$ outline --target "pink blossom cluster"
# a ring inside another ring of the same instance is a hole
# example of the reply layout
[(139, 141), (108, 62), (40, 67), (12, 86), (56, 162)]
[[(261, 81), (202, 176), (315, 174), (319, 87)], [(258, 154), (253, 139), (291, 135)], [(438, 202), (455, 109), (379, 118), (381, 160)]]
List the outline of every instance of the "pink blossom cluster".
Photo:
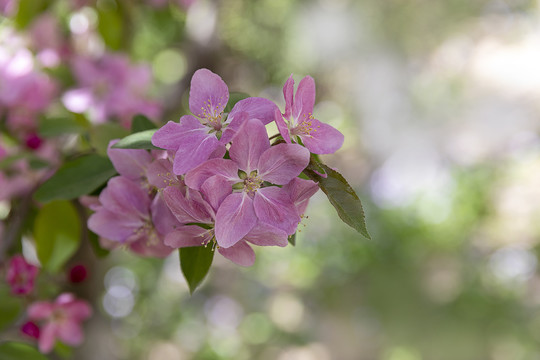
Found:
[[(271, 100), (254, 97), (244, 99), (235, 104), (230, 113), (224, 112), (229, 99), (228, 87), (219, 76), (206, 69), (199, 69), (192, 77), (189, 104), (192, 115), (181, 116), (179, 123), (170, 121), (152, 136), (152, 145), (167, 150), (162, 152), (109, 148), (109, 155), (120, 176), (111, 179), (99, 197), (99, 203), (93, 206), (95, 212), (89, 219), (89, 228), (104, 238), (116, 244), (124, 244), (142, 255), (164, 255), (176, 248), (210, 245), (226, 258), (242, 266), (249, 266), (254, 263), (255, 255), (251, 246), (287, 246), (289, 237), (295, 233), (306, 209), (309, 199), (319, 188), (315, 182), (300, 177), (310, 161), (310, 153), (321, 154), (333, 153), (341, 147), (344, 137), (338, 130), (314, 118), (315, 84), (309, 75), (301, 81), (295, 94), (292, 75), (284, 86), (285, 106), (284, 114)], [(265, 126), (275, 120), (280, 133), (272, 136), (275, 140), (272, 144)]]
[(6, 116), (9, 129), (16, 133), (21, 133), (25, 134), (36, 130), (38, 115), (48, 108), (52, 102), (57, 91), (57, 85), (50, 77), (39, 70), (35, 65), (33, 54), (26, 47), (21, 47), (14, 49), (7, 46), (0, 46), (0, 116)]
[[(36, 301), (30, 304), (27, 310), (27, 321), (19, 328), (23, 334), (38, 341), (38, 345), (41, 352), (46, 353), (50, 352), (53, 348), (57, 339), (69, 345), (75, 346), (81, 344), (83, 340), (82, 322), (91, 316), (92, 310), (89, 304), (85, 300), (77, 299), (72, 293), (61, 293), (54, 302), (46, 301)], [(28, 263), (22, 255), (15, 255), (9, 261), (6, 274), (6, 280), (11, 289), (12, 295), (30, 297), (34, 291), (35, 281), (39, 273), (39, 268), (32, 264)], [(84, 271), (86, 277), (86, 268)]]
[(161, 112), (161, 106), (156, 102), (146, 99), (146, 92), (152, 81), (152, 74), (148, 65), (133, 65), (125, 55), (119, 54), (106, 54), (98, 58), (74, 57), (71, 62), (71, 66), (78, 83), (77, 87), (69, 90), (63, 95), (62, 100), (67, 109), (75, 113), (86, 113), (92, 122), (101, 123), (117, 118), (124, 126), (129, 127), (132, 117), (137, 114), (143, 114), (152, 118), (158, 117)]

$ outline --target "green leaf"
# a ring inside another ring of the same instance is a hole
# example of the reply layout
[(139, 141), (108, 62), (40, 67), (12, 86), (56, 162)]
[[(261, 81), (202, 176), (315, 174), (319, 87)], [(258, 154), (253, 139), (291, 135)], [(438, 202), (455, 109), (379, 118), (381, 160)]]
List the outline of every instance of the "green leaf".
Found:
[(73, 199), (90, 193), (105, 183), (108, 179), (117, 173), (109, 159), (96, 154), (83, 156), (78, 158), (65, 164), (49, 179), (41, 185), (34, 195), (35, 200), (44, 203), (59, 199)]
[(155, 124), (145, 116), (140, 114), (133, 117), (131, 128), (131, 134), (141, 132), (147, 130), (152, 130), (157, 128)]
[(128, 135), (129, 131), (123, 127), (118, 124), (114, 123), (105, 123), (92, 127), (89, 132), (91, 145), (94, 147), (99, 154), (106, 156), (109, 142), (115, 139), (120, 139)]
[(2, 285), (0, 288), (0, 304), (2, 304), (0, 307), (0, 331), (4, 329), (15, 322), (21, 312), (22, 308), (21, 300), (11, 295), (8, 287)]
[(211, 266), (215, 250), (214, 252), (211, 246), (200, 246), (198, 247), (187, 247), (179, 249), (181, 269), (190, 289), (191, 295), (201, 283), (207, 274)]
[(27, 158), (31, 155), (29, 153), (23, 152), (25, 153), (20, 153), (8, 156), (0, 160), (0, 170), (4, 170), (9, 168), (10, 167), (16, 162), (22, 159)]
[(18, 3), (18, 11), (15, 17), (15, 22), (18, 28), (22, 29), (28, 26), (36, 16), (45, 11), (52, 1), (48, 0), (20, 0)]
[(226, 107), (225, 106), (224, 112), (229, 113), (230, 113), (235, 104), (240, 101), (249, 97), (250, 97), (250, 95), (245, 93), (239, 92), (231, 92), (229, 96), (229, 100)]
[(66, 134), (77, 134), (82, 133), (86, 129), (82, 122), (75, 120), (77, 119), (63, 118), (48, 118), (40, 121), (39, 126), (38, 132), (41, 136), (46, 137), (54, 137)]
[(132, 149), (161, 149), (154, 146), (151, 141), (152, 135), (156, 132), (155, 128), (154, 130), (147, 130), (129, 135), (125, 137), (118, 142), (112, 146), (113, 148)]
[(37, 255), (42, 265), (51, 272), (58, 272), (69, 258), (75, 253), (79, 246), (81, 233), (81, 224), (75, 207), (69, 201), (55, 201), (44, 206), (39, 210), (34, 227), (34, 237), (36, 244)]
[(25, 343), (17, 342), (7, 342), (0, 344), (0, 360), (47, 360), (47, 357), (41, 354), (38, 350), (31, 346)]
[[(313, 158), (304, 173), (310, 177), (313, 181), (317, 182), (320, 188), (327, 196), (330, 202), (334, 207), (342, 220), (361, 234), (368, 239), (371, 239), (366, 227), (364, 211), (360, 200), (355, 192), (342, 175), (338, 172), (319, 162), (313, 164)], [(325, 178), (317, 173), (321, 170), (328, 176)]]
[(296, 244), (296, 231), (295, 233), (289, 236), (288, 237), (288, 242), (293, 246), (297, 245)]

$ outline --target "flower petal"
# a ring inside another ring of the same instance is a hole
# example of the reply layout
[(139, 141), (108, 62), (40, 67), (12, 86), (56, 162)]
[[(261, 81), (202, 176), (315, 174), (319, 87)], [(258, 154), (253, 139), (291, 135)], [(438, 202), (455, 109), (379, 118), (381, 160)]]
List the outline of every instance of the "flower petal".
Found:
[(228, 248), (220, 247), (218, 250), (221, 255), (235, 263), (241, 266), (249, 267), (253, 265), (255, 260), (255, 254), (252, 248), (244, 241), (239, 241), (234, 245)]
[(206, 69), (199, 69), (194, 74), (191, 81), (189, 100), (189, 105), (191, 112), (200, 118), (206, 118), (210, 116), (215, 116), (221, 114), (228, 102), (229, 96), (228, 88), (224, 81), (216, 74)]
[(227, 159), (211, 159), (198, 166), (188, 172), (185, 177), (185, 181), (186, 185), (195, 190), (199, 190), (204, 182), (209, 178), (215, 175), (220, 175), (232, 183), (241, 181), (238, 176), (238, 166), (234, 161)]
[(253, 206), (258, 219), (262, 222), (283, 230), (289, 235), (294, 233), (301, 219), (297, 213), (297, 211), (288, 194), (280, 188), (272, 186), (264, 188), (258, 190), (253, 200)]
[(253, 200), (245, 193), (233, 193), (224, 200), (218, 210), (216, 215), (215, 232), (216, 240), (219, 246), (225, 248), (231, 247), (244, 237), (255, 226), (257, 219), (253, 206)]
[(159, 189), (164, 188), (168, 186), (177, 186), (181, 184), (178, 178), (173, 172), (173, 165), (169, 159), (157, 159), (150, 164), (147, 169), (147, 177), (149, 184), (153, 185)]
[(54, 346), (56, 341), (57, 331), (58, 331), (56, 323), (47, 323), (43, 328), (40, 333), (40, 337), (38, 341), (38, 345), (40, 352), (44, 353), (48, 353), (52, 350)]
[(189, 134), (189, 129), (194, 130), (198, 129), (205, 130), (205, 126), (200, 123), (197, 119), (190, 115), (181, 116), (179, 123), (171, 121), (168, 122), (154, 133), (151, 140), (153, 145), (163, 149), (176, 151), (180, 145), (180, 141), (177, 139), (184, 137), (185, 132)]
[(230, 158), (237, 163), (239, 168), (248, 174), (252, 171), (258, 168), (259, 160), (264, 152), (270, 148), (270, 144), (265, 126), (259, 120), (253, 119), (245, 123), (234, 140), (229, 150)]
[(310, 155), (308, 149), (296, 144), (277, 144), (279, 145), (273, 146), (262, 154), (259, 161), (259, 175), (266, 181), (279, 185), (284, 185), (300, 174), (306, 167), (309, 163)]
[(260, 222), (243, 238), (247, 241), (259, 246), (278, 246), (282, 247), (287, 246), (288, 242), (288, 236), (286, 232), (280, 229), (270, 225)]
[(285, 101), (285, 112), (284, 114), (285, 118), (290, 119), (292, 112), (293, 103), (294, 85), (294, 81), (292, 73), (284, 85), (283, 90), (284, 97)]
[(312, 153), (319, 154), (331, 154), (337, 151), (342, 145), (344, 141), (344, 135), (339, 131), (333, 127), (316, 119), (310, 119), (312, 130), (309, 135), (300, 135), (303, 143)]
[(92, 231), (100, 236), (110, 240), (123, 243), (141, 227), (145, 224), (140, 218), (133, 218), (125, 215), (124, 213), (112, 212), (106, 209), (102, 208), (90, 216), (88, 220), (88, 228)]
[(69, 318), (79, 320), (84, 320), (88, 318), (92, 315), (92, 309), (90, 305), (86, 301), (82, 300), (74, 300), (69, 303), (62, 306), (62, 310)]
[(183, 175), (188, 171), (196, 167), (200, 164), (209, 159), (210, 155), (220, 146), (219, 141), (214, 134), (205, 134), (199, 133), (200, 137), (192, 137), (186, 138), (182, 144), (178, 149), (175, 155), (173, 166), (173, 172), (177, 175)]
[(279, 110), (276, 104), (268, 99), (257, 97), (251, 97), (244, 99), (235, 104), (229, 115), (228, 119), (233, 119), (238, 113), (242, 112), (246, 112), (248, 115), (248, 119), (257, 119), (261, 121), (265, 125), (273, 121), (274, 117), (274, 113), (276, 109)]
[(163, 192), (163, 199), (172, 213), (181, 224), (192, 223), (211, 223), (212, 220), (207, 208), (203, 204), (204, 201), (199, 193), (193, 190), (186, 189), (186, 193), (184, 195), (181, 190), (175, 187), (167, 187)]
[(319, 190), (318, 184), (313, 181), (298, 178), (294, 178), (292, 181), (282, 187), (282, 189), (288, 193), (291, 199), (295, 205), (298, 211), (299, 215), (304, 214), (310, 198)]
[(285, 122), (284, 118), (279, 110), (278, 109), (275, 113), (275, 122), (280, 133), (283, 138), (287, 143), (291, 143), (291, 140), (288, 126)]
[(313, 78), (309, 76), (305, 76), (300, 82), (297, 89), (295, 96), (292, 110), (292, 114), (293, 118), (297, 120), (297, 123), (309, 118), (312, 114), (315, 101), (315, 83)]
[(151, 215), (152, 221), (156, 230), (159, 235), (164, 236), (169, 232), (173, 230), (180, 225), (177, 219), (172, 213), (169, 208), (164, 201), (162, 193), (158, 193), (152, 202), (151, 207)]
[(179, 227), (175, 230), (167, 234), (164, 240), (164, 243), (172, 248), (193, 247), (200, 246), (206, 243), (209, 239), (209, 231), (193, 224), (188, 226), (183, 226)]
[(68, 345), (75, 346), (80, 345), (83, 341), (84, 338), (80, 323), (74, 320), (67, 320), (62, 322), (57, 325), (57, 334), (59, 339), (63, 342)]
[(205, 181), (201, 187), (201, 193), (206, 201), (211, 205), (216, 213), (220, 205), (226, 197), (232, 193), (232, 187), (231, 182), (219, 175), (214, 175)]
[(52, 314), (54, 308), (52, 303), (44, 301), (39, 301), (33, 303), (27, 310), (28, 317), (32, 320), (41, 320), (49, 318)]
[(165, 258), (174, 250), (163, 243), (161, 238), (153, 238), (150, 242), (148, 236), (144, 236), (129, 244), (130, 250), (142, 256), (149, 257)]
[(133, 180), (137, 180), (145, 176), (147, 168), (152, 161), (152, 157), (148, 151), (141, 149), (121, 149), (111, 148), (111, 146), (118, 142), (118, 140), (114, 140), (109, 143), (107, 154), (119, 174)]
[(106, 187), (101, 193), (99, 197), (100, 202), (107, 210), (120, 213), (124, 216), (134, 218), (145, 218), (149, 217), (149, 212), (150, 198), (147, 192), (140, 187), (137, 183), (123, 176), (112, 177), (108, 182)]

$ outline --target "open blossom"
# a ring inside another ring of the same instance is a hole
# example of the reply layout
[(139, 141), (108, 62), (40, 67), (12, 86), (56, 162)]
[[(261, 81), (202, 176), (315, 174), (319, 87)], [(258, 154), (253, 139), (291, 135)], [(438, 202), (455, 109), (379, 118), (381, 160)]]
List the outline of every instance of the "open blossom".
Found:
[(53, 348), (57, 339), (71, 346), (76, 346), (82, 343), (84, 338), (81, 326), (82, 322), (91, 316), (92, 310), (89, 304), (85, 300), (76, 299), (74, 295), (69, 293), (63, 293), (53, 302), (41, 301), (33, 303), (27, 310), (28, 316), (31, 321), (38, 322), (42, 324), (39, 334), (38, 346), (41, 352), (46, 353), (50, 352)]
[[(271, 101), (261, 98), (248, 98), (238, 102), (229, 114), (223, 113), (229, 99), (229, 92), (226, 84), (219, 76), (206, 69), (200, 69), (194, 73), (191, 83), (189, 105), (191, 112), (195, 115), (186, 115), (181, 117), (179, 123), (170, 121), (153, 135), (152, 142), (155, 146), (175, 152), (173, 169), (175, 174), (181, 175), (210, 158), (223, 156), (226, 150), (225, 145), (232, 140), (246, 118), (259, 120), (266, 124), (272, 121), (274, 117), (274, 113), (277, 108)], [(239, 116), (244, 112), (245, 116)]]
[(33, 291), (35, 278), (37, 277), (39, 271), (38, 267), (28, 263), (22, 255), (15, 255), (10, 260), (7, 272), (6, 279), (11, 288), (11, 292), (16, 295), (27, 295)]
[(298, 143), (300, 140), (312, 153), (319, 154), (330, 154), (335, 152), (342, 146), (344, 139), (343, 134), (331, 126), (321, 122), (313, 117), (313, 110), (315, 99), (315, 82), (310, 76), (306, 76), (301, 80), (295, 95), (293, 95), (294, 89), (294, 81), (291, 75), (285, 84), (283, 90), (286, 106), (284, 115), (277, 111), (275, 113), (275, 120), (281, 135), (288, 144), (293, 140)]
[[(173, 186), (168, 187), (163, 191), (164, 199), (172, 212), (183, 225), (168, 233), (164, 241), (169, 246), (173, 248), (204, 246), (216, 246), (219, 253), (226, 258), (241, 266), (252, 266), (255, 260), (255, 254), (250, 244), (261, 246), (286, 246), (288, 242), (286, 233), (281, 229), (259, 222), (241, 239), (231, 246), (226, 248), (216, 245), (215, 230), (216, 213), (223, 200), (230, 192), (230, 186), (227, 186), (227, 181), (219, 177), (211, 177), (201, 187), (201, 192), (185, 187), (181, 188)], [(199, 225), (189, 225), (195, 223)]]
[(100, 205), (93, 207), (97, 211), (89, 217), (88, 224), (89, 229), (102, 237), (111, 241), (113, 245), (127, 245), (133, 251), (141, 255), (161, 257), (167, 256), (173, 250), (163, 244), (163, 237), (176, 226), (176, 221), (159, 195), (152, 198), (148, 191), (135, 182), (123, 176), (111, 178), (99, 197)]
[(293, 234), (300, 220), (297, 210), (288, 193), (280, 187), (271, 185), (286, 185), (303, 171), (309, 162), (309, 151), (300, 145), (294, 144), (281, 144), (271, 147), (264, 125), (259, 120), (253, 119), (247, 122), (239, 132), (229, 150), (230, 159), (211, 159), (187, 173), (185, 179), (187, 185), (193, 189), (200, 190), (208, 180), (214, 177), (222, 181), (215, 181), (216, 185), (209, 185), (212, 191), (226, 187), (230, 192), (223, 200), (216, 213), (215, 236), (218, 245), (225, 248), (232, 246), (249, 233), (258, 222), (278, 228), (289, 234)]
[(158, 103), (146, 99), (146, 90), (150, 85), (152, 80), (150, 68), (145, 65), (132, 65), (126, 56), (114, 54), (107, 54), (97, 60), (80, 57), (74, 59), (72, 65), (75, 76), (79, 83), (79, 87), (68, 91), (63, 95), (62, 100), (67, 109), (76, 113), (87, 113), (93, 122), (100, 123), (117, 118), (126, 128), (130, 125), (132, 117), (137, 114), (143, 114), (151, 118), (158, 117), (162, 109)]

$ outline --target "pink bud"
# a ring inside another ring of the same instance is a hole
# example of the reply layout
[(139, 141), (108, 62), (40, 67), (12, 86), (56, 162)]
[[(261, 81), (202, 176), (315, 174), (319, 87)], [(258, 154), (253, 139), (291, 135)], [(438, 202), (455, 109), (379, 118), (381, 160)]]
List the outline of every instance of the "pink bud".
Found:
[(30, 321), (28, 321), (22, 325), (20, 329), (21, 333), (27, 336), (32, 338), (39, 339), (40, 333), (40, 329), (34, 322)]
[(33, 150), (34, 150), (38, 149), (41, 145), (43, 141), (42, 140), (38, 135), (34, 134), (29, 134), (26, 138), (25, 142), (27, 147)]
[(85, 266), (80, 264), (72, 267), (69, 272), (69, 281), (73, 283), (78, 283), (82, 282), (86, 279), (88, 274)]

